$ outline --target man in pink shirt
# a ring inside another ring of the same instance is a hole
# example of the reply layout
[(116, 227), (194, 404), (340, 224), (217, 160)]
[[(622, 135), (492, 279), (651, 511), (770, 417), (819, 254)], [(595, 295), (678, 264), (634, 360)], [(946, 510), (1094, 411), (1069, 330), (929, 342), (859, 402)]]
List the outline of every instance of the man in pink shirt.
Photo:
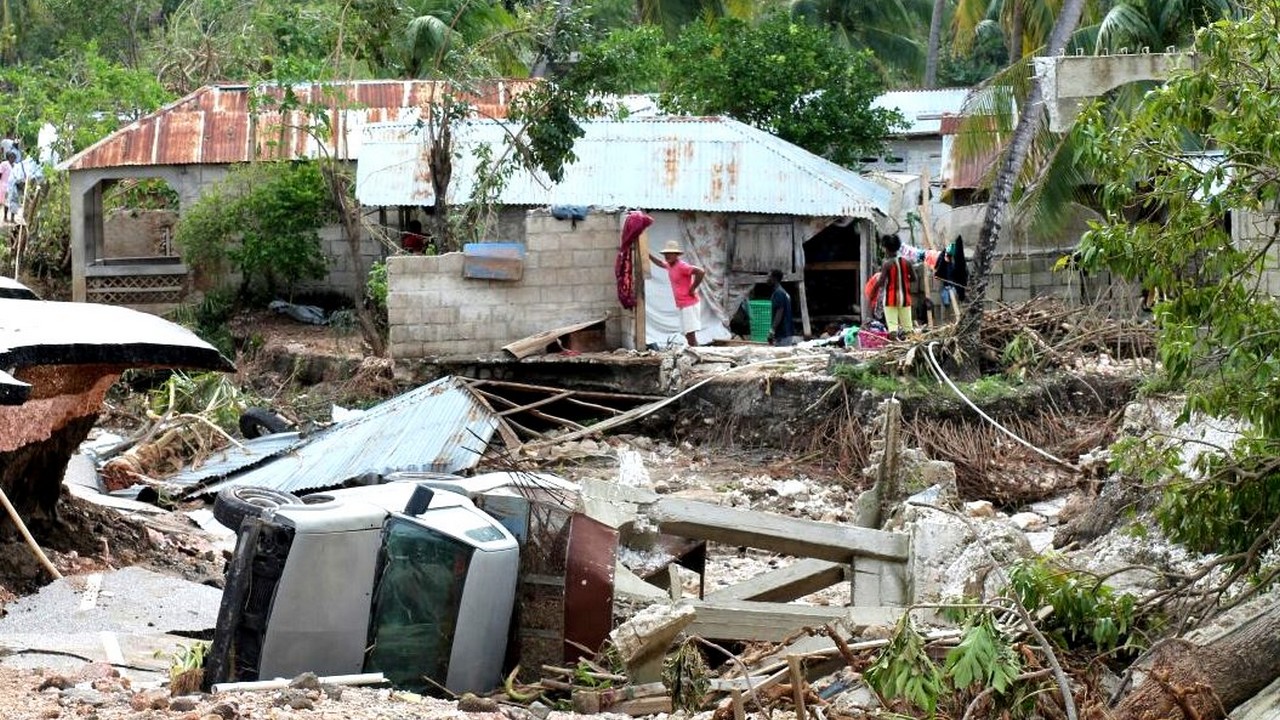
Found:
[(683, 252), (676, 241), (668, 241), (661, 251), (663, 258), (659, 258), (650, 252), (650, 258), (655, 264), (667, 270), (676, 305), (680, 315), (681, 328), (685, 335), (688, 345), (697, 346), (696, 331), (701, 327), (699, 298), (696, 291), (705, 276), (704, 269), (685, 263), (681, 257)]

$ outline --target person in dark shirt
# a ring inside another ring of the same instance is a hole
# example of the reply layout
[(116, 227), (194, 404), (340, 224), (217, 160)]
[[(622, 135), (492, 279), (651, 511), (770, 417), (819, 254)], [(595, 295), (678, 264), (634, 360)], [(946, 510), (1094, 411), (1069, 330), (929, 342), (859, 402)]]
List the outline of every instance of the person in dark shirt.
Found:
[(783, 275), (782, 271), (775, 269), (770, 272), (769, 281), (772, 288), (771, 303), (772, 319), (770, 332), (768, 338), (771, 344), (778, 346), (793, 346), (801, 339), (795, 336), (791, 298), (782, 285)]

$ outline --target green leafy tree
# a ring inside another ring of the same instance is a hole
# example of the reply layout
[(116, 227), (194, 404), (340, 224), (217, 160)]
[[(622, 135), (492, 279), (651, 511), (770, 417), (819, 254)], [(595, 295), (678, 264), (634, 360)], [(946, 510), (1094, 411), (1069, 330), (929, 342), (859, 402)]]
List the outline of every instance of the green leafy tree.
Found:
[(824, 31), (792, 20), (783, 14), (774, 14), (754, 25), (732, 18), (687, 27), (665, 52), (668, 74), (662, 81), (661, 103), (666, 111), (698, 115), (723, 114), (760, 128), (845, 166), (856, 167), (859, 158), (880, 149), (884, 138), (902, 119), (896, 112), (871, 107), (872, 100), (884, 91), (884, 83), (867, 51), (852, 51), (832, 42)]
[[(1274, 272), (1280, 213), (1280, 99), (1270, 90), (1280, 82), (1280, 41), (1274, 29), (1280, 24), (1280, 1), (1260, 0), (1242, 21), (1220, 21), (1200, 32), (1195, 43), (1197, 64), (1148, 94), (1123, 125), (1111, 125), (1096, 107), (1079, 124), (1088, 139), (1084, 154), (1102, 186), (1107, 221), (1084, 237), (1080, 254), (1090, 265), (1107, 267), (1150, 288), (1159, 288), (1167, 299), (1156, 306), (1160, 358), (1172, 384), (1186, 390), (1185, 419), (1192, 411), (1238, 417), (1250, 423), (1247, 437), (1229, 454), (1206, 454), (1196, 472), (1187, 472), (1165, 454), (1160, 474), (1167, 481), (1159, 516), (1172, 537), (1197, 549), (1229, 553), (1239, 568), (1258, 568), (1262, 554), (1275, 547), (1280, 486), (1280, 438), (1280, 307), (1261, 280), (1264, 272)], [(1260, 221), (1247, 224), (1241, 211), (1253, 212)], [(1205, 148), (1215, 151), (1207, 157), (1195, 153)]]
[(265, 294), (273, 297), (278, 291), (289, 292), (299, 281), (322, 278), (328, 265), (320, 247), (319, 228), (333, 219), (334, 212), (325, 182), (317, 165), (311, 162), (259, 162), (237, 167), (211, 191), (202, 196), (180, 220), (175, 230), (175, 238), (187, 262), (200, 270), (216, 277), (224, 276), (229, 269), (241, 274), (241, 294)]
[(91, 43), (79, 52), (32, 64), (11, 66), (0, 69), (0, 83), (10, 88), (0, 105), (0, 127), (8, 128), (29, 147), (33, 147), (41, 124), (52, 123), (58, 134), (58, 150), (64, 157), (85, 147), (134, 119), (159, 107), (172, 97), (155, 79), (145, 72), (124, 67), (102, 56)]

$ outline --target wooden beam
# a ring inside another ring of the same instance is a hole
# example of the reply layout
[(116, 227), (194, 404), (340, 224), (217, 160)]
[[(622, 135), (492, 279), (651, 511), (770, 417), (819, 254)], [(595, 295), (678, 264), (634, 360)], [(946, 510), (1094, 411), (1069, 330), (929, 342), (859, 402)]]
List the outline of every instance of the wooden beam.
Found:
[(895, 561), (908, 560), (908, 537), (904, 534), (788, 517), (769, 513), (731, 508), (665, 496), (644, 510), (649, 518), (658, 523), (663, 533), (692, 538), (763, 549), (792, 556), (818, 558), (836, 562), (848, 562), (855, 557), (869, 557)]
[(801, 312), (802, 331), (805, 338), (807, 339), (813, 336), (807, 298), (806, 284), (803, 275), (798, 282), (798, 296)]
[(788, 602), (846, 580), (848, 565), (811, 558), (802, 558), (786, 567), (774, 570), (711, 593), (705, 599), (710, 602), (746, 600), (777, 602)]
[(855, 625), (893, 626), (905, 610), (898, 608), (831, 606), (814, 606), (746, 601), (716, 603), (684, 599), (683, 603), (693, 605), (697, 613), (687, 632), (709, 639), (774, 642), (782, 642), (802, 627), (818, 627), (835, 620), (844, 620)]
[(606, 317), (557, 328), (547, 330), (513, 341), (501, 349), (517, 359), (522, 359), (532, 355), (545, 353), (548, 346), (562, 337), (576, 331), (585, 329), (598, 324), (603, 325), (608, 317)]
[(497, 414), (504, 416), (532, 409), (558, 401), (569, 397), (571, 393), (567, 391), (527, 404), (515, 406), (514, 402), (512, 407)]
[[(482, 386), (508, 388), (536, 392), (542, 392), (552, 394), (562, 392), (565, 388), (547, 386), (492, 379), (469, 379), (468, 383), (473, 387)], [(578, 390), (572, 390), (575, 397), (585, 398), (631, 400), (645, 402), (664, 400), (668, 396), (658, 395), (649, 395), (600, 391)]]

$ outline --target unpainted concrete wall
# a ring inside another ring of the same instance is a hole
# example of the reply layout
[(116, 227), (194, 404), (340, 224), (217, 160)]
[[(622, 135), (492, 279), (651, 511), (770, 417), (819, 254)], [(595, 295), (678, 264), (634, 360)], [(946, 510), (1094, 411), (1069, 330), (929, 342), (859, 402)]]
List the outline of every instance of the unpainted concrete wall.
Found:
[(554, 219), (544, 209), (527, 213), (525, 227), (527, 254), (521, 281), (501, 281), (463, 278), (463, 253), (451, 253), (439, 256), (401, 255), (388, 258), (388, 313), (391, 356), (404, 359), (490, 353), (511, 342), (536, 333), (608, 315), (605, 338), (611, 347), (622, 346), (624, 324), (631, 322), (631, 313), (622, 311), (616, 297), (614, 262), (619, 242), (621, 218), (616, 214), (592, 214), (575, 225)]
[(178, 219), (178, 211), (130, 209), (110, 212), (104, 219), (104, 249), (106, 258), (124, 258), (177, 255), (177, 251), (173, 244), (173, 231)]
[[(1053, 237), (1039, 237), (1032, 233), (1025, 222), (1006, 223), (997, 251), (988, 288), (987, 299), (1007, 304), (1017, 304), (1042, 296), (1057, 297), (1074, 304), (1096, 305), (1103, 311), (1117, 317), (1128, 317), (1141, 311), (1141, 288), (1105, 272), (1086, 275), (1071, 269), (1053, 270), (1059, 259), (1074, 252), (1090, 220), (1101, 219), (1097, 213), (1082, 206), (1076, 206), (1073, 217), (1063, 232)], [(972, 263), (986, 205), (974, 205), (954, 208), (950, 217), (950, 236), (944, 241), (950, 243), (957, 234), (964, 236), (967, 258)]]

